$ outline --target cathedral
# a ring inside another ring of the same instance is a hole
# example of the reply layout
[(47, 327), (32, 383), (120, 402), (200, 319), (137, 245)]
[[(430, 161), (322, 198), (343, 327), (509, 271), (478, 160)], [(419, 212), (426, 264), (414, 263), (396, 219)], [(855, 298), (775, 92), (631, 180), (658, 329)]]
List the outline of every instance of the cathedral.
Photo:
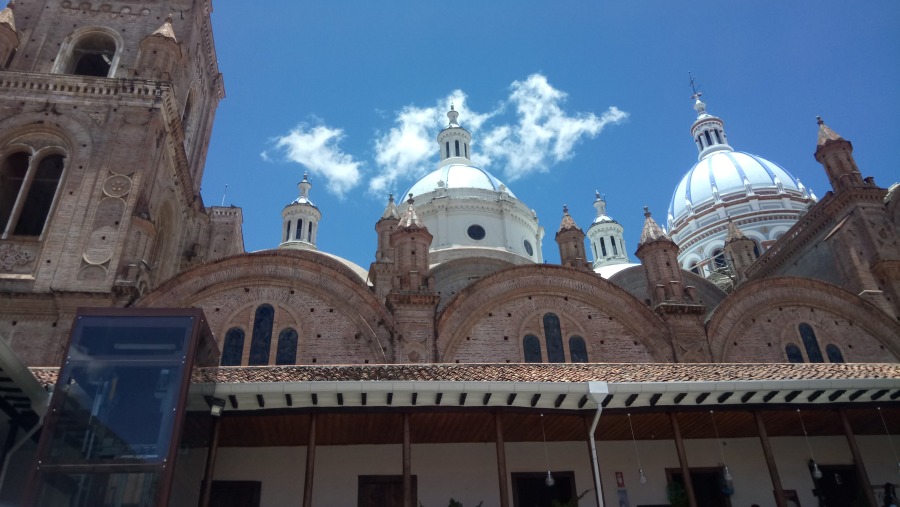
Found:
[[(100, 3), (40, 0), (10, 4), (0, 12), (0, 391), (0, 505), (95, 507), (343, 505), (404, 507), (454, 505), (707, 506), (890, 505), (900, 466), (893, 438), (900, 432), (900, 190), (880, 186), (855, 163), (852, 144), (820, 119), (808, 142), (833, 188), (820, 198), (777, 163), (730, 146), (723, 121), (695, 94), (696, 119), (684, 129), (699, 159), (676, 185), (667, 210), (646, 209), (638, 245), (629, 245), (599, 192), (586, 232), (564, 206), (554, 237), (561, 263), (544, 262), (544, 230), (533, 210), (490, 172), (473, 165), (473, 137), (452, 105), (444, 125), (434, 125), (436, 166), (371, 219), (371, 263), (367, 269), (317, 247), (319, 221), (329, 212), (315, 205), (314, 178), (304, 174), (296, 198), (283, 209), (281, 234), (267, 251), (244, 252), (241, 208), (205, 205), (199, 192), (217, 105), (226, 95), (210, 24), (211, 0)], [(174, 365), (145, 370), (177, 347), (161, 337), (171, 329), (152, 319), (189, 318), (192, 338)], [(105, 335), (88, 339), (88, 324), (98, 317)]]

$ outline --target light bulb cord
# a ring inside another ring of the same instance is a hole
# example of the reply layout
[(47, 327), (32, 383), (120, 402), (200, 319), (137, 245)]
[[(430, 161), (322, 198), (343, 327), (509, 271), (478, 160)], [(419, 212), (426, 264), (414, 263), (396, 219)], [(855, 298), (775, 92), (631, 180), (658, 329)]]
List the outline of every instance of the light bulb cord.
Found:
[(642, 466), (641, 461), (639, 455), (638, 448), (636, 444), (636, 440), (630, 413), (627, 414), (630, 429), (631, 433), (636, 457), (640, 470), (642, 471)]
[(711, 409), (710, 411), (711, 417), (715, 435), (720, 451), (722, 459), (723, 464), (727, 469), (727, 463), (725, 455), (724, 447), (720, 439), (715, 420), (714, 413)]
[(550, 472), (549, 454), (547, 444), (546, 435), (544, 427), (543, 413), (541, 413), (540, 416), (541, 425), (543, 441), (544, 445), (545, 457), (548, 473)]
[(797, 413), (800, 420), (801, 427), (804, 434), (805, 439), (810, 455), (810, 457), (815, 464), (815, 460), (812, 449), (809, 439), (808, 434), (803, 421), (802, 415), (799, 409), (797, 409)]
[(884, 427), (887, 438), (888, 436), (889, 443), (893, 453), (896, 462), (900, 463), (900, 459), (899, 459), (890, 433), (889, 432), (885, 419), (882, 412), (881, 407), (876, 407), (879, 415)]

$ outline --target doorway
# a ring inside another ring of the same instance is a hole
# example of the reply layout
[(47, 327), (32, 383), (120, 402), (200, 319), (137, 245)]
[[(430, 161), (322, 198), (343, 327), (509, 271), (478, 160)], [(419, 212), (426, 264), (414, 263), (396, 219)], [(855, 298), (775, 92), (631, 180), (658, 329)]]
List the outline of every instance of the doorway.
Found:
[(518, 507), (551, 507), (554, 501), (564, 504), (577, 496), (573, 471), (552, 472), (554, 484), (548, 487), (546, 483), (547, 474), (542, 472), (511, 473), (513, 489), (513, 506)]
[(261, 495), (261, 482), (257, 481), (228, 481), (214, 480), (212, 484), (209, 507), (259, 507)]
[[(358, 477), (358, 507), (403, 507), (403, 475), (363, 475)], [(413, 505), (418, 505), (417, 492), (417, 476), (411, 475), (411, 494)]]
[(822, 478), (816, 481), (816, 492), (822, 501), (821, 505), (827, 507), (850, 507), (865, 504), (860, 495), (861, 492), (854, 465), (818, 465), (822, 473)]

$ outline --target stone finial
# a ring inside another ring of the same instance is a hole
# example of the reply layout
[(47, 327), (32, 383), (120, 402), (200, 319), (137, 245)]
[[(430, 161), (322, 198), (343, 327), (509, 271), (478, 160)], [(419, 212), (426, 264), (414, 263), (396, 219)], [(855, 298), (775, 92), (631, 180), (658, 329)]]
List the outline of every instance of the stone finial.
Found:
[(571, 216), (568, 211), (567, 205), (563, 205), (563, 217), (560, 225), (559, 232), (570, 230), (577, 230), (579, 229), (573, 218)]
[(150, 35), (158, 36), (170, 39), (173, 41), (177, 42), (172, 22), (174, 21), (170, 13), (166, 18), (163, 24), (155, 31)]
[(644, 205), (644, 210), (645, 222), (642, 231), (639, 243), (642, 245), (648, 243), (660, 240), (670, 240), (665, 232), (653, 219), (648, 207)]
[(405, 228), (419, 228), (423, 226), (418, 219), (414, 204), (413, 194), (411, 192), (407, 201), (407, 207), (400, 219), (398, 227)]
[(447, 114), (449, 120), (449, 124), (458, 126), (458, 118), (459, 114), (455, 109), (453, 104), (451, 104), (450, 109)]
[(821, 116), (817, 116), (818, 131), (817, 142), (817, 146), (822, 146), (831, 141), (843, 140), (843, 138), (829, 127), (825, 124)]
[(395, 203), (394, 198), (392, 192), (389, 196), (388, 203), (381, 218), (382, 220), (389, 219), (399, 220), (400, 216)]

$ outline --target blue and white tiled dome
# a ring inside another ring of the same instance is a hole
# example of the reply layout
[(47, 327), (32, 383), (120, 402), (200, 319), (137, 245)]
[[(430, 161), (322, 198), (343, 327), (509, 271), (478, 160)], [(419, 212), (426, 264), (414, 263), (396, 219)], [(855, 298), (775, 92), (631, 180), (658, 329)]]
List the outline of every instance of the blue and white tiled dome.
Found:
[(810, 197), (809, 190), (798, 180), (782, 167), (757, 155), (725, 149), (706, 154), (686, 173), (674, 191), (668, 212), (669, 228), (678, 227), (690, 216), (717, 204), (755, 195), (791, 194), (803, 197)]
[(711, 276), (722, 264), (728, 223), (732, 220), (755, 245), (757, 251), (761, 253), (773, 243), (796, 222), (815, 197), (800, 181), (779, 165), (756, 155), (735, 151), (730, 145), (721, 119), (707, 112), (705, 103), (699, 100), (699, 94), (695, 94), (695, 109), (698, 115), (691, 128), (691, 134), (698, 150), (698, 160), (683, 177), (674, 191), (668, 212), (669, 235), (679, 247), (678, 259), (682, 266), (704, 276)]

